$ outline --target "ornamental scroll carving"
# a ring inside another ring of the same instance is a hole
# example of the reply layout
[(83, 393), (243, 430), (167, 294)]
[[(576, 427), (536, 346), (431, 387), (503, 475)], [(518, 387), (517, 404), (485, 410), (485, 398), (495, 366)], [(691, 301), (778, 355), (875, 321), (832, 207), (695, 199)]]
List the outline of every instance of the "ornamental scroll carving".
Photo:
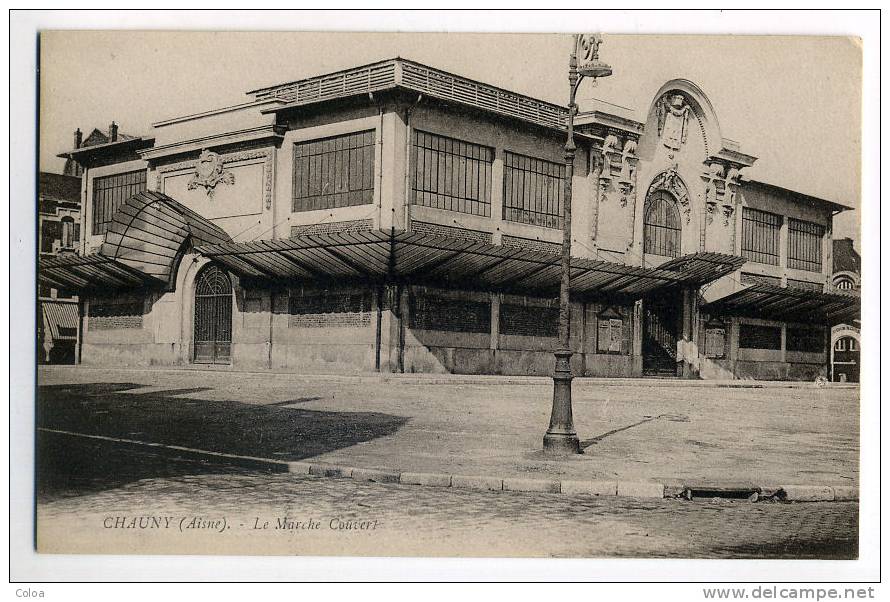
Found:
[[(264, 202), (266, 209), (271, 209), (273, 181), (274, 176), (273, 171), (273, 152), (269, 149), (256, 149), (218, 155), (221, 165), (225, 166), (226, 164), (257, 159), (264, 159)], [(163, 192), (163, 181), (165, 176), (172, 172), (188, 170), (196, 170), (201, 157), (197, 160), (189, 160), (158, 166), (155, 186), (158, 192)], [(234, 183), (234, 174), (232, 174), (232, 183)], [(190, 182), (189, 189), (193, 189)]]
[(658, 190), (665, 190), (674, 196), (677, 200), (682, 209), (687, 225), (690, 221), (691, 217), (691, 204), (688, 189), (678, 173), (676, 163), (668, 169), (662, 172), (655, 177), (647, 190), (646, 199), (654, 192)]
[(203, 186), (208, 197), (212, 198), (218, 184), (234, 185), (235, 181), (235, 177), (233, 173), (224, 169), (223, 161), (217, 153), (204, 149), (201, 153), (196, 162), (194, 174), (187, 187), (190, 191)]
[(715, 161), (708, 164), (708, 171), (701, 175), (705, 185), (705, 201), (708, 225), (713, 222), (713, 216), (717, 214), (719, 209), (723, 216), (723, 225), (728, 227), (735, 212), (736, 195), (739, 184), (740, 172), (738, 168), (728, 164), (723, 164)]

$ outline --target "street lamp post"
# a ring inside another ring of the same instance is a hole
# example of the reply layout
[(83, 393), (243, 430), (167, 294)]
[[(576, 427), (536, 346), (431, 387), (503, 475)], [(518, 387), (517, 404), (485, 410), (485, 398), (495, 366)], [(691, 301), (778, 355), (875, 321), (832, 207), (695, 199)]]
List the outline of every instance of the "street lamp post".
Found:
[(565, 147), (565, 179), (563, 201), (563, 237), (561, 253), (561, 269), (558, 347), (555, 352), (556, 362), (553, 378), (554, 382), (552, 409), (549, 427), (543, 439), (543, 448), (546, 455), (563, 456), (581, 453), (580, 442), (574, 427), (572, 411), (572, 382), (570, 336), (570, 285), (572, 186), (574, 160), (576, 149), (573, 132), (574, 117), (577, 107), (575, 102), (577, 90), (584, 77), (599, 78), (611, 75), (612, 68), (599, 60), (598, 51), (603, 39), (598, 34), (574, 35), (574, 43), (569, 64), (569, 80), (570, 90), (567, 121), (567, 141)]

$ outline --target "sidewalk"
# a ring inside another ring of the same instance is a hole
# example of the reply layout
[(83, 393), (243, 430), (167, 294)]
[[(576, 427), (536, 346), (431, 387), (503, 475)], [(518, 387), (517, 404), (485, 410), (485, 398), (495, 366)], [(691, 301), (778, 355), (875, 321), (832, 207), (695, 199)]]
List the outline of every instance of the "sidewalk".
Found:
[(75, 367), (41, 367), (38, 426), (42, 428), (293, 462), (335, 465), (392, 472), (436, 473), (530, 479), (678, 482), (728, 482), (783, 485), (857, 486), (858, 480), (858, 388), (846, 386), (815, 387), (811, 382), (779, 387), (736, 381), (724, 383), (636, 380), (604, 384), (597, 379), (578, 379), (574, 391), (575, 424), (586, 453), (566, 460), (548, 460), (539, 449), (549, 418), (552, 390), (549, 379), (523, 379), (508, 383), (488, 377), (332, 377), (181, 370), (98, 370)]

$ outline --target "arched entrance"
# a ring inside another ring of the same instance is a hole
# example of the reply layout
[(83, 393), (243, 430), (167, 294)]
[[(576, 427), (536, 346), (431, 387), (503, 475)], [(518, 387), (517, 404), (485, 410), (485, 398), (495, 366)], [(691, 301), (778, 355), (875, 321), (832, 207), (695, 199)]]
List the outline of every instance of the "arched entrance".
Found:
[(225, 272), (215, 265), (211, 264), (203, 269), (196, 278), (195, 292), (194, 335), (194, 362), (204, 364), (229, 364), (231, 360), (232, 310), (233, 296), (231, 280)]
[(834, 340), (831, 357), (832, 367), (832, 380), (836, 382), (859, 382), (860, 353), (858, 336), (850, 332), (845, 332), (840, 336)]
[[(679, 332), (680, 300), (676, 292), (662, 292), (656, 296), (645, 299), (642, 325), (643, 329), (642, 353), (644, 374), (654, 376), (677, 376), (677, 344)], [(672, 192), (656, 185), (660, 183), (679, 190), (678, 178), (658, 177), (646, 196), (643, 218), (643, 245), (644, 255), (676, 258), (681, 256), (682, 221), (677, 196)]]

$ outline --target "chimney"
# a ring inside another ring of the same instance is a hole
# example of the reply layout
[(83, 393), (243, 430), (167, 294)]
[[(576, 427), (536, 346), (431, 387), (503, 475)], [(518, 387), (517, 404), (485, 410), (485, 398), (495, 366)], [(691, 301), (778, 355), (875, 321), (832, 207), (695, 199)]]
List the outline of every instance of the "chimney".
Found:
[(78, 128), (74, 133), (74, 148), (77, 149), (81, 147), (83, 139), (83, 135), (82, 131)]
[(113, 120), (109, 128), (109, 134), (110, 142), (116, 142), (118, 137), (118, 126)]

